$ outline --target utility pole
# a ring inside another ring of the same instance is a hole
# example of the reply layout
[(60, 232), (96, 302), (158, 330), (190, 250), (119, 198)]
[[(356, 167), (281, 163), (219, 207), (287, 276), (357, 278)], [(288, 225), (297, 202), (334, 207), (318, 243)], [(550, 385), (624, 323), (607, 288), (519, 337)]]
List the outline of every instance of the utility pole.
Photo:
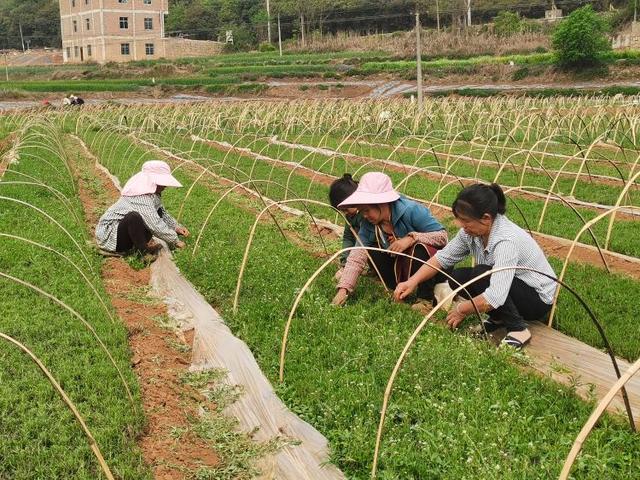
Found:
[(436, 0), (436, 13), (437, 27), (437, 31), (440, 32), (440, 13), (439, 4), (439, 0)]
[(280, 14), (279, 12), (277, 17), (278, 29), (278, 38), (279, 50), (279, 54), (282, 58), (283, 53), (282, 50), (282, 44), (281, 27), (280, 18)]
[(471, 0), (467, 0), (467, 26), (470, 27), (471, 25), (472, 20), (471, 11)]
[(266, 6), (268, 21), (267, 25), (268, 33), (268, 41), (270, 44), (272, 40), (271, 25), (270, 6), (270, 0), (266, 0)]
[(423, 95), (422, 76), (421, 53), (421, 32), (420, 15), (417, 9), (415, 14), (416, 20), (416, 49), (417, 71), (417, 91), (418, 111), (422, 113), (423, 103)]
[(4, 52), (5, 66), (5, 71), (6, 81), (9, 82), (8, 63), (7, 51), (5, 48)]
[(637, 22), (637, 0), (634, 0), (634, 23)]
[(24, 54), (25, 51), (25, 47), (23, 35), (21, 24), (20, 22), (19, 24), (19, 29), (21, 40), (22, 48)]

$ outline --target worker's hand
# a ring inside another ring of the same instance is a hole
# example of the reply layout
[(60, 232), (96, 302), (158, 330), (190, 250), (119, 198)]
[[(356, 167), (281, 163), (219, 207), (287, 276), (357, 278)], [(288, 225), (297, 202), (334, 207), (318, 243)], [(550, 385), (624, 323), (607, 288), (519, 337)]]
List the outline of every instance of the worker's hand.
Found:
[(334, 279), (337, 281), (339, 281), (342, 276), (344, 269), (342, 266), (340, 269), (338, 269), (334, 276)]
[(175, 243), (176, 248), (181, 249), (186, 247), (186, 243), (182, 241), (179, 241)]
[(457, 304), (455, 308), (450, 311), (447, 316), (446, 322), (448, 326), (452, 329), (457, 328), (461, 324), (465, 317), (465, 314), (460, 312), (460, 305), (462, 304)]
[(348, 297), (348, 291), (343, 288), (339, 288), (337, 292), (332, 301), (332, 305), (341, 306), (345, 303)]
[(188, 229), (184, 227), (179, 227), (181, 226), (175, 228), (175, 230), (177, 234), (185, 237), (189, 237), (190, 235), (190, 233)]
[(410, 278), (408, 281), (402, 282), (397, 285), (393, 295), (394, 300), (397, 302), (403, 301), (407, 297), (417, 288), (417, 284)]
[(414, 239), (409, 236), (398, 239), (391, 243), (388, 249), (389, 251), (398, 253), (403, 252), (409, 248), (414, 245)]

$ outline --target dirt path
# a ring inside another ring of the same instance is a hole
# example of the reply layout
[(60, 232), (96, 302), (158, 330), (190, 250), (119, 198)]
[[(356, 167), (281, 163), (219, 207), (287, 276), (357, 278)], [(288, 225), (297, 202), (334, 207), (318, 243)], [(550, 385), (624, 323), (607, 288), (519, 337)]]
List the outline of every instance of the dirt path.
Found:
[[(144, 457), (157, 480), (177, 480), (192, 477), (200, 468), (215, 467), (221, 462), (212, 446), (189, 431), (190, 419), (198, 416), (199, 409), (204, 405), (211, 409), (215, 409), (200, 392), (182, 380), (190, 364), (190, 354), (193, 338), (188, 334), (184, 336), (160, 324), (167, 315), (166, 305), (147, 295), (150, 276), (149, 268), (137, 271), (133, 269), (121, 258), (110, 258), (105, 261), (102, 274), (107, 292), (118, 315), (124, 323), (129, 333), (129, 342), (132, 353), (131, 363), (140, 384), (144, 411), (148, 422), (144, 435), (138, 440)], [(84, 207), (88, 225), (95, 225), (100, 215), (120, 194), (103, 172), (94, 166), (89, 167), (85, 154), (74, 141), (71, 148), (78, 153), (75, 164), (76, 176), (79, 180), (79, 194)], [(186, 432), (178, 438), (175, 432)]]

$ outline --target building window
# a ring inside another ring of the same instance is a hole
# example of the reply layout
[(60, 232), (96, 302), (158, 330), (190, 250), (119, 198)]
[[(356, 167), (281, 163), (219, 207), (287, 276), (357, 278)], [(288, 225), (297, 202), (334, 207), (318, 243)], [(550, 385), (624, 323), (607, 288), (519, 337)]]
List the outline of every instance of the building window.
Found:
[(130, 53), (130, 44), (128, 43), (122, 43), (121, 46), (121, 54), (124, 55), (129, 55)]
[(72, 0), (71, 4), (72, 2), (72, 7), (75, 7), (75, 0)]
[(93, 56), (92, 55), (92, 47), (91, 45), (87, 45), (86, 50), (88, 58), (89, 57)]
[(144, 29), (147, 30), (153, 30), (153, 19), (149, 17), (145, 18), (144, 19)]
[(119, 17), (119, 24), (121, 29), (128, 29), (128, 17)]
[(79, 56), (79, 48), (80, 47), (76, 46), (74, 48), (74, 56), (77, 57)]
[(75, 20), (72, 21), (73, 27), (73, 32), (76, 33), (77, 33), (77, 21)]
[(89, 18), (88, 18), (85, 20), (86, 24), (86, 30), (90, 30), (91, 28), (91, 23)]
[(89, 5), (89, 0), (85, 0), (84, 4), (85, 2), (85, 5)]
[(66, 55), (68, 61), (71, 57), (71, 47), (66, 47)]
[(151, 3), (151, 0), (144, 0), (143, 3), (143, 4), (147, 5), (151, 5), (152, 1)]
[(118, 3), (123, 4), (129, 3), (128, 2), (128, 0), (118, 0)]
[(145, 43), (145, 51), (146, 55), (154, 55), (154, 44), (152, 43)]

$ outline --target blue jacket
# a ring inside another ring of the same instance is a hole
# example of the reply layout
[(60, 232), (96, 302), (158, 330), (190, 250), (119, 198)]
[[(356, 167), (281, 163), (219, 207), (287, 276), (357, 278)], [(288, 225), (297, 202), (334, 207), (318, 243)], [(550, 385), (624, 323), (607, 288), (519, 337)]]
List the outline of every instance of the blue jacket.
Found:
[[(403, 196), (399, 199), (391, 203), (391, 216), (394, 232), (397, 238), (402, 238), (406, 236), (411, 232), (427, 233), (444, 230), (444, 228), (432, 215), (429, 209), (425, 206)], [(376, 239), (375, 225), (363, 218), (359, 232), (359, 236), (364, 246), (373, 247), (379, 246)], [(389, 245), (385, 235), (382, 234), (383, 248), (388, 248)]]

